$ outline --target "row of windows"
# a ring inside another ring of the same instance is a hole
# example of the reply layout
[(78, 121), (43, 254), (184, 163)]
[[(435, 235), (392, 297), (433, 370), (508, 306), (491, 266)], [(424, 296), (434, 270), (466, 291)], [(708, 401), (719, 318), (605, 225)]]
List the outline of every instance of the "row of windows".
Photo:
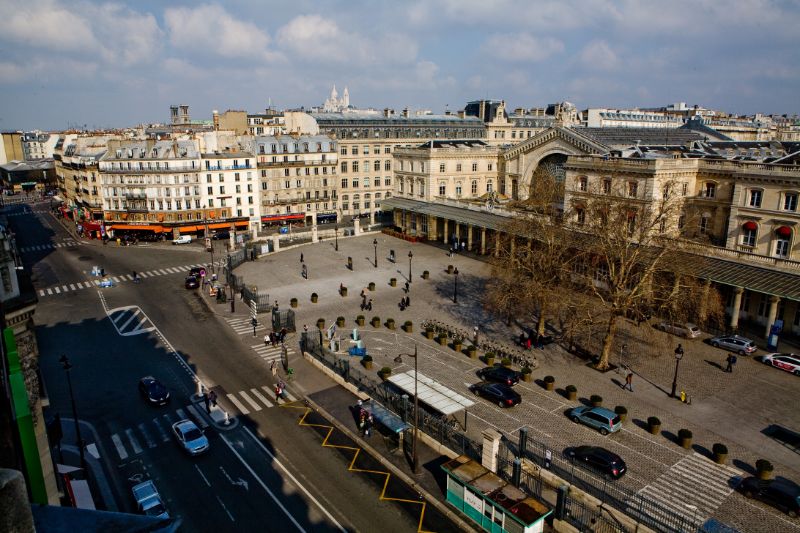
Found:
[[(114, 170), (170, 170), (170, 164), (168, 161), (162, 162), (158, 161), (154, 162), (129, 162), (111, 162), (110, 167), (104, 165), (103, 170), (109, 169), (113, 171)], [(192, 160), (181, 165), (177, 165), (172, 167), (173, 170), (185, 170), (196, 169), (198, 168), (195, 160)]]
[[(352, 188), (358, 188), (360, 183), (363, 187), (367, 188), (370, 187), (370, 177), (363, 177), (360, 182), (358, 178), (352, 178), (349, 183)], [(381, 177), (375, 177), (372, 182), (374, 187), (381, 187)], [(348, 188), (348, 178), (342, 178), (340, 184), (343, 189)], [(384, 187), (391, 187), (391, 177), (384, 177)]]
[[(268, 189), (277, 190), (279, 187), (279, 181), (275, 180), (269, 182), (265, 181), (261, 183), (261, 189), (264, 190), (270, 190)], [(319, 187), (320, 180), (313, 180), (314, 184), (313, 185), (309, 182), (306, 186), (313, 187)], [(328, 178), (323, 178), (321, 182), (321, 187), (328, 187)], [(303, 188), (303, 180), (299, 179), (295, 181), (297, 188)], [(291, 180), (284, 180), (284, 188), (291, 188)]]
[[(177, 211), (184, 209), (187, 210), (201, 208), (199, 199), (190, 200), (186, 199), (182, 201), (177, 199), (173, 202), (173, 200), (149, 200), (149, 210), (172, 211), (173, 209)], [(125, 209), (145, 208), (147, 204), (144, 202), (139, 203), (131, 202), (121, 202), (117, 199), (113, 199), (105, 202), (110, 210), (112, 205), (114, 210)], [(219, 207), (227, 207), (227, 198), (221, 198), (219, 201)], [(235, 197), (235, 205), (242, 205), (244, 200), (240, 197)], [(214, 208), (214, 198), (209, 198), (207, 208)], [(249, 196), (246, 203), (252, 205), (253, 203), (253, 197)]]
[[(381, 160), (375, 160), (372, 166), (373, 170), (377, 172), (381, 170)], [(348, 173), (348, 162), (341, 162), (340, 167), (341, 173)], [(391, 171), (391, 160), (385, 160), (383, 163), (384, 171)], [(359, 161), (353, 161), (351, 167), (353, 172), (359, 172)], [(363, 161), (363, 172), (370, 172), (370, 161)]]
[[(324, 163), (328, 162), (327, 158), (327, 154), (321, 154), (321, 159), (317, 160), (306, 159), (296, 154), (290, 162), (289, 156), (285, 155), (283, 156), (281, 161), (279, 161), (277, 156), (271, 156), (271, 163), (276, 164), (280, 162), (287, 163), (292, 162), (296, 163), (301, 162), (307, 164), (317, 164)], [(270, 163), (266, 160), (266, 157), (259, 157), (258, 162), (260, 164), (266, 164)]]
[[(219, 194), (226, 194), (225, 186), (220, 184), (219, 189)], [(235, 185), (235, 193), (240, 194), (242, 191), (241, 185)], [(252, 184), (247, 184), (247, 193), (253, 193), (253, 188)], [(212, 196), (213, 193), (213, 186), (207, 186), (207, 193)]]
[[(476, 173), (479, 169), (479, 164), (476, 162), (471, 162), (471, 171)], [(439, 172), (442, 173), (446, 172), (446, 163), (439, 163)], [(461, 163), (457, 163), (455, 171), (458, 172), (462, 172), (463, 166)], [(493, 171), (493, 163), (487, 163), (487, 171)], [(413, 160), (411, 163), (411, 171), (413, 171)], [(400, 170), (402, 170), (402, 162), (401, 160)], [(424, 173), (424, 165), (422, 170)]]
[[(351, 155), (359, 155), (359, 146), (354, 145), (350, 147), (350, 151)], [(378, 155), (381, 153), (381, 149), (380, 145), (374, 145), (372, 148), (372, 152), (374, 155)], [(363, 145), (363, 155), (370, 155), (370, 149), (369, 145)], [(341, 155), (348, 155), (348, 146), (341, 146)], [(391, 154), (391, 146), (384, 146), (384, 154)]]
[[(223, 183), (225, 180), (225, 174), (219, 172), (218, 177), (218, 182)], [(239, 172), (234, 172), (234, 181), (237, 182), (241, 181), (241, 176)], [(212, 180), (212, 174), (206, 174), (206, 182), (211, 184)], [(246, 175), (248, 181), (252, 180), (252, 172), (248, 171)]]
[[(111, 185), (117, 184), (121, 185), (126, 184), (140, 185), (161, 184), (168, 185), (185, 183), (199, 183), (199, 178), (197, 174), (184, 174), (182, 175), (167, 175), (163, 176), (159, 175), (149, 176), (104, 176), (102, 180), (104, 184)], [(92, 175), (92, 182), (96, 181), (94, 175)], [(77, 182), (78, 176), (74, 176)], [(84, 182), (87, 179), (83, 177)]]
[[(198, 196), (200, 193), (200, 187), (196, 186), (188, 187), (164, 188), (155, 190), (158, 196), (170, 197), (193, 196)], [(112, 187), (103, 189), (104, 196), (122, 196), (129, 194), (143, 195), (146, 193), (141, 189), (131, 190), (133, 189)], [(252, 192), (252, 186), (248, 184), (248, 192)], [(237, 193), (240, 186), (237, 185)], [(96, 194), (96, 190), (94, 190), (94, 194)]]
[[(318, 142), (314, 143), (302, 142), (302, 151), (307, 152), (314, 151), (319, 152), (323, 151), (323, 144)], [(278, 153), (278, 144), (273, 142), (270, 146), (270, 153)], [(282, 143), (279, 150), (283, 153), (287, 153), (289, 146), (287, 143)], [(265, 144), (259, 144), (259, 154), (266, 154), (267, 150)], [(298, 152), (301, 146), (299, 143), (292, 143), (293, 152)]]
[[(786, 211), (796, 211), (798, 206), (798, 192), (784, 192), (780, 194), (783, 197), (779, 201), (779, 205), (782, 205), (782, 209)], [(762, 207), (763, 195), (764, 190), (758, 189), (753, 189), (749, 191), (748, 200), (748, 207), (758, 208)]]

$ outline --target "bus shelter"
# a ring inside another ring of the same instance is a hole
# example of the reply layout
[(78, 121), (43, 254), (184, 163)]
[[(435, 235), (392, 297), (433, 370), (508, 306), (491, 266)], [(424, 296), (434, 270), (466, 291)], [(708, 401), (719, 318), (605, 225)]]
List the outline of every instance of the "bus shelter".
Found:
[(545, 518), (553, 512), (543, 503), (503, 480), (476, 461), (462, 455), (445, 463), (440, 467), (447, 473), (446, 500), (483, 529), (492, 533), (539, 533), (544, 530)]
[(466, 430), (467, 420), (467, 408), (475, 405), (473, 401), (438, 382), (424, 375), (413, 370), (390, 376), (387, 380), (413, 398), (416, 386), (419, 401), (445, 416), (450, 416), (454, 418), (457, 413), (464, 411), (464, 430)]

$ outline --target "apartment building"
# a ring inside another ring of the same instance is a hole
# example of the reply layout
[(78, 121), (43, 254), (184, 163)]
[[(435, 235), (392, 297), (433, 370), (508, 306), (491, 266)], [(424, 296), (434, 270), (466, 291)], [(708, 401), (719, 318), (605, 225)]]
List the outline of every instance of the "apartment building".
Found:
[(66, 204), (66, 208), (74, 219), (101, 220), (105, 217), (99, 166), (100, 158), (106, 153), (109, 142), (113, 139), (120, 139), (116, 136), (106, 135), (65, 134), (60, 136), (54, 147), (54, 157), (56, 177), (60, 195)]

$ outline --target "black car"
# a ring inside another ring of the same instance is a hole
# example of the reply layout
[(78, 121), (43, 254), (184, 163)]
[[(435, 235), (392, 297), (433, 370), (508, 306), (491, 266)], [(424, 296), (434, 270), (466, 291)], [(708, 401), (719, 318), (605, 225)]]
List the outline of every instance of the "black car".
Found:
[(193, 276), (187, 276), (185, 280), (185, 288), (188, 289), (195, 289), (199, 287), (199, 282), (197, 277)]
[(469, 390), (475, 394), (483, 397), (496, 403), (501, 407), (512, 407), (521, 403), (521, 396), (510, 387), (501, 383), (483, 382), (469, 386)]
[(627, 470), (624, 460), (618, 455), (601, 447), (593, 446), (579, 446), (568, 451), (568, 455), (586, 466), (614, 479), (620, 478)]
[(800, 513), (800, 487), (786, 480), (761, 480), (755, 477), (749, 477), (744, 479), (737, 488), (745, 497), (757, 499), (786, 513), (792, 518), (796, 518)]
[(206, 271), (203, 267), (192, 267), (189, 272), (189, 275), (194, 277), (199, 278), (202, 276), (200, 275)]
[(520, 373), (500, 365), (496, 365), (494, 366), (484, 368), (478, 371), (478, 375), (482, 380), (502, 383), (511, 386), (516, 385), (520, 379)]
[(166, 405), (170, 399), (170, 394), (166, 387), (162, 383), (152, 376), (145, 376), (139, 380), (139, 390), (143, 397), (150, 403), (154, 405)]
[(230, 237), (230, 232), (226, 231), (221, 231), (223, 232), (218, 232), (213, 234), (211, 239), (218, 240), (229, 239)]

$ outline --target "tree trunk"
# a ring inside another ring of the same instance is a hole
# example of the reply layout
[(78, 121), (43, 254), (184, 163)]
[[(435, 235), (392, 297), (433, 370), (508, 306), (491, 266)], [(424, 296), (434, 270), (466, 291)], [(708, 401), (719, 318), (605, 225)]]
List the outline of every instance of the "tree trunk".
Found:
[(545, 335), (545, 326), (546, 324), (545, 319), (547, 310), (546, 306), (543, 301), (540, 305), (539, 318), (537, 326), (537, 334), (543, 336)]
[(604, 370), (609, 367), (609, 359), (612, 349), (614, 339), (616, 335), (617, 327), (617, 320), (619, 316), (616, 313), (612, 312), (608, 322), (606, 333), (604, 337), (600, 359), (597, 365), (597, 369)]

